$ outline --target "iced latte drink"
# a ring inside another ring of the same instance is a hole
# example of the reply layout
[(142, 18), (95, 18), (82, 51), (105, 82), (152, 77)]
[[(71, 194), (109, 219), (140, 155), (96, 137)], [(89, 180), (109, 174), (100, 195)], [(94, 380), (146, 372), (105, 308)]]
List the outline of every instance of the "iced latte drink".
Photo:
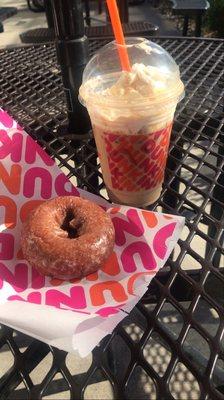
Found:
[(91, 120), (104, 180), (110, 198), (113, 202), (143, 207), (153, 203), (158, 199), (161, 191), (164, 175), (174, 114), (178, 101), (183, 97), (184, 87), (179, 74), (179, 69), (172, 57), (161, 47), (145, 39), (139, 38), (128, 38), (126, 44), (132, 67), (131, 72), (121, 71), (117, 51), (117, 45), (113, 42), (106, 46), (97, 53), (87, 65), (83, 77), (83, 83), (80, 89), (80, 98), (88, 110)]

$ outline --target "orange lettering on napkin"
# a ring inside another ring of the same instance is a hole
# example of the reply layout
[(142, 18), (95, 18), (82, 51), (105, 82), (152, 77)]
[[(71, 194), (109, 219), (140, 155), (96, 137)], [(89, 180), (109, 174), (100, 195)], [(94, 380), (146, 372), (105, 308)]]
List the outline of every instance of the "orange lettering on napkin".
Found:
[(94, 306), (100, 306), (104, 304), (105, 304), (104, 290), (105, 291), (110, 291), (111, 295), (115, 301), (120, 302), (118, 303), (123, 302), (127, 300), (128, 298), (125, 292), (124, 288), (119, 282), (113, 281), (105, 281), (107, 282), (103, 282), (97, 283), (90, 288), (90, 295), (93, 307)]
[(156, 226), (158, 222), (157, 218), (155, 214), (148, 211), (142, 211), (142, 214), (146, 223), (148, 227), (152, 228)]
[(23, 204), (20, 210), (20, 218), (22, 222), (25, 222), (31, 211), (32, 211), (36, 208), (45, 201), (43, 200), (30, 200)]
[(20, 165), (14, 164), (11, 166), (10, 173), (6, 170), (1, 162), (0, 163), (0, 181), (1, 179), (4, 185), (10, 193), (14, 195), (18, 194), (20, 190), (21, 174), (22, 168)]
[(120, 271), (120, 269), (117, 257), (115, 252), (112, 253), (112, 254), (106, 262), (102, 268), (102, 272), (103, 271), (109, 275), (113, 276), (117, 275)]
[(5, 214), (4, 223), (6, 227), (12, 229), (16, 226), (17, 212), (17, 207), (14, 201), (6, 196), (0, 196), (0, 208), (1, 206), (5, 207)]

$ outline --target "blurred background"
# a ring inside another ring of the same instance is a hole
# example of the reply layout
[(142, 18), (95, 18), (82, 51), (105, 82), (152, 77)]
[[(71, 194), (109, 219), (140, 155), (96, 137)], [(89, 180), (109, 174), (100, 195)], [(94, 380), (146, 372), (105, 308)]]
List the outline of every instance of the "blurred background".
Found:
[[(123, 14), (123, 22), (138, 22), (143, 21), (151, 23), (156, 29), (156, 34), (162, 36), (182, 36), (224, 37), (224, 0), (139, 0), (120, 0), (120, 9)], [(0, 46), (8, 46), (18, 44), (24, 42), (29, 43), (47, 40), (50, 38), (45, 34), (41, 33), (36, 30), (34, 39), (30, 32), (27, 39), (26, 32), (31, 30), (47, 28), (52, 21), (47, 21), (45, 12), (47, 1), (41, 0), (1, 0), (0, 5)], [(97, 26), (104, 26), (108, 24), (108, 19), (105, 9), (105, 1), (101, 0), (84, 0), (83, 5), (86, 25)], [(125, 10), (125, 3), (128, 8), (128, 16)]]

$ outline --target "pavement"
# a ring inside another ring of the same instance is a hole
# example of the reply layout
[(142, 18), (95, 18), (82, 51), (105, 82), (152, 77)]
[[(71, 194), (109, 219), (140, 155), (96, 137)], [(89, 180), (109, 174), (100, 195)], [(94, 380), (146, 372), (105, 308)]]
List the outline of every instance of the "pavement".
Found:
[[(27, 2), (24, 0), (1, 0), (0, 7), (17, 7), (19, 13), (7, 19), (3, 22), (4, 32), (0, 34), (0, 46), (4, 46), (4, 47), (21, 43), (19, 35), (28, 30), (43, 27), (47, 27), (46, 17), (44, 12), (36, 13), (30, 11), (27, 7)], [(140, 6), (130, 6), (129, 11), (130, 21), (139, 21), (144, 20), (152, 23), (155, 25), (159, 26), (159, 35), (172, 36), (177, 36), (182, 34), (176, 27), (174, 20), (168, 19), (163, 15), (159, 11), (157, 8), (152, 7), (149, 1), (145, 1), (145, 3)], [(105, 11), (99, 16), (93, 2), (91, 2), (91, 15), (92, 19), (91, 21), (92, 25), (104, 24), (106, 20)]]
[[(11, 6), (18, 8), (18, 13), (12, 17), (4, 21), (4, 33), (0, 33), (0, 46), (6, 47), (21, 43), (19, 35), (27, 30), (47, 26), (45, 13), (34, 13), (27, 9), (27, 4), (25, 0), (1, 0), (1, 7)], [(177, 36), (181, 34), (172, 18), (168, 18), (161, 14), (157, 8), (153, 8), (148, 0), (142, 6), (130, 7), (130, 21), (145, 20), (159, 26), (159, 35), (170, 36)], [(174, 398), (184, 400), (192, 399), (196, 400), (200, 398), (200, 389), (196, 380), (189, 370), (180, 361), (176, 366), (173, 376), (169, 384), (171, 392)], [(171, 350), (163, 345), (163, 341), (156, 335), (151, 335), (144, 349), (143, 354), (146, 360), (160, 376), (163, 376), (171, 358)], [(143, 400), (156, 399), (156, 389), (154, 384), (141, 367), (136, 367), (133, 372), (131, 383), (127, 387), (127, 395), (129, 399), (138, 399)], [(98, 374), (89, 384), (85, 391), (84, 398), (89, 400), (114, 399), (110, 382)], [(182, 326), (182, 321), (180, 313), (169, 304), (165, 304), (160, 315), (160, 322), (169, 330), (171, 335), (178, 335)], [(202, 301), (198, 309), (197, 319), (211, 334), (215, 334), (219, 323), (219, 318), (215, 310), (206, 306)], [(88, 370), (91, 365), (92, 355), (81, 360), (76, 354), (67, 354), (66, 364), (71, 374), (77, 377)], [(55, 388), (49, 387), (49, 392), (45, 394), (44, 399), (57, 400), (71, 398), (60, 373), (54, 377)], [(116, 369), (118, 374), (123, 374), (131, 354), (121, 338), (116, 337), (113, 344), (113, 350), (123, 355), (117, 361)], [(130, 337), (134, 342), (140, 340), (143, 332), (145, 322), (138, 319), (137, 311), (134, 310), (132, 316), (136, 321), (135, 325), (127, 318), (124, 322), (125, 328)], [(198, 361), (202, 368), (209, 356), (210, 351), (193, 330), (188, 338), (188, 342), (201, 357)], [(48, 354), (29, 376), (35, 385), (39, 385), (51, 367), (52, 361), (52, 355)], [(0, 379), (13, 364), (14, 359), (9, 348), (5, 344), (0, 351)], [(25, 400), (26, 392), (23, 382), (10, 396), (10, 400)], [(17, 332), (15, 338), (21, 351), (24, 351), (32, 339)], [(105, 20), (105, 13), (99, 16), (91, 3), (92, 25), (103, 24)], [(186, 256), (182, 265), (182, 269), (198, 269), (198, 263), (192, 257), (190, 261)], [(200, 255), (204, 255), (205, 249), (205, 242), (200, 242), (199, 238), (195, 243), (195, 247)], [(197, 198), (192, 193), (192, 201), (198, 202)], [(178, 255), (178, 247), (176, 247), (174, 258)], [(183, 232), (183, 237), (188, 233), (186, 228)], [(203, 227), (205, 233), (207, 228)], [(207, 313), (205, 320), (205, 309)]]

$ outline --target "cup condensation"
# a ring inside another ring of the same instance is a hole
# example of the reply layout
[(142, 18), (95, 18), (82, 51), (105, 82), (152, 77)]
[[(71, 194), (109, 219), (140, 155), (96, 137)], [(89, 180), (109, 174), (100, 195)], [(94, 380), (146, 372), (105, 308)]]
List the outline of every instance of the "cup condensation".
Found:
[(142, 38), (126, 38), (126, 45), (132, 68), (132, 72), (122, 72), (120, 68), (120, 62), (118, 57), (117, 44), (112, 42), (102, 48), (89, 62), (84, 70), (82, 86), (80, 88), (80, 100), (87, 107), (91, 120), (104, 180), (110, 198), (113, 202), (135, 206), (143, 207), (153, 203), (157, 200), (161, 192), (168, 151), (173, 119), (177, 104), (184, 95), (184, 87), (180, 77), (179, 68), (173, 59), (161, 46)]

